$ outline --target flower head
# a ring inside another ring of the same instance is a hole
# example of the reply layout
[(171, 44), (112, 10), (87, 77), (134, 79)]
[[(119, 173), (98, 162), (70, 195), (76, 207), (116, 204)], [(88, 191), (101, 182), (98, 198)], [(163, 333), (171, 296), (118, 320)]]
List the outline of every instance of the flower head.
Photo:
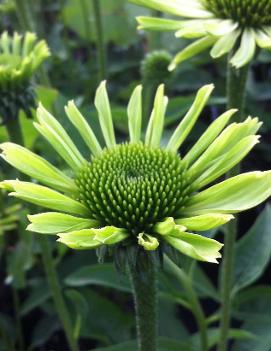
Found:
[(34, 91), (31, 85), (31, 78), (40, 65), (50, 54), (47, 44), (43, 40), (38, 42), (35, 33), (26, 33), (24, 37), (15, 32), (13, 36), (8, 35), (5, 31), (0, 38), (0, 103), (0, 116), (4, 119), (14, 117), (21, 108), (29, 115), (29, 108), (35, 106), (35, 100)]
[(176, 20), (147, 17), (138, 17), (139, 28), (143, 29), (167, 31), (176, 31), (175, 36), (191, 39), (199, 38), (176, 55), (169, 67), (171, 71), (180, 63), (189, 58), (211, 47), (211, 57), (218, 58), (234, 50), (231, 60), (231, 63), (234, 67), (239, 68), (246, 65), (253, 59), (257, 47), (271, 50), (271, 0), (191, 0), (187, 1), (183, 0), (129, 0), (133, 3), (185, 18), (185, 20)]
[(159, 253), (166, 245), (170, 245), (185, 254), (202, 261), (216, 262), (220, 255), (221, 243), (197, 233), (221, 226), (233, 218), (233, 214), (250, 208), (265, 200), (271, 193), (271, 172), (252, 172), (239, 175), (214, 185), (210, 185), (243, 159), (258, 141), (257, 131), (261, 124), (258, 119), (249, 117), (242, 123), (234, 123), (226, 126), (236, 110), (229, 110), (214, 121), (190, 150), (181, 157), (177, 152), (195, 124), (213, 89), (213, 85), (207, 85), (200, 89), (193, 104), (170, 138), (166, 146), (161, 145), (166, 108), (168, 100), (164, 93), (164, 86), (160, 85), (157, 90), (153, 109), (144, 138), (141, 131), (142, 113), (141, 85), (135, 88), (127, 108), (130, 139), (127, 143), (116, 144), (111, 111), (105, 83), (103, 81), (97, 90), (95, 102), (106, 146), (102, 148), (90, 126), (71, 100), (65, 108), (67, 116), (78, 131), (89, 149), (92, 158), (86, 160), (62, 126), (53, 116), (40, 105), (37, 111), (38, 122), (35, 126), (71, 169), (74, 176), (70, 177), (39, 156), (20, 146), (10, 143), (1, 143), (2, 157), (11, 165), (42, 184), (13, 180), (7, 180), (0, 183), (2, 188), (11, 191), (10, 195), (53, 211), (29, 216), (30, 224), (27, 230), (47, 234), (57, 234), (61, 242), (72, 248), (79, 249), (88, 249), (106, 247), (116, 251), (131, 247), (146, 252), (158, 250)]

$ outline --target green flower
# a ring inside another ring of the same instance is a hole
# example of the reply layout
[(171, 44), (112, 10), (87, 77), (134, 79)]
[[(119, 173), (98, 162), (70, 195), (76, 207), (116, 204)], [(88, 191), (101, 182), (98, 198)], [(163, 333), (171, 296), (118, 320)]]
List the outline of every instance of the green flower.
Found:
[(228, 53), (233, 49), (235, 50), (231, 59), (231, 63), (234, 67), (239, 68), (246, 65), (253, 59), (257, 47), (271, 50), (271, 0), (173, 0), (169, 1), (165, 0), (129, 0), (133, 3), (178, 16), (189, 19), (183, 20), (176, 20), (147, 17), (138, 17), (139, 29), (145, 29), (163, 31), (176, 31), (175, 36), (179, 37), (191, 39), (199, 38), (176, 55), (168, 69), (173, 70), (178, 64), (211, 47), (211, 57), (218, 58)]
[(44, 40), (38, 42), (35, 33), (26, 33), (23, 37), (17, 33), (10, 37), (6, 31), (0, 36), (0, 115), (4, 121), (8, 118), (16, 117), (20, 109), (24, 110), (30, 116), (29, 108), (35, 106), (35, 97), (33, 88), (31, 84), (31, 79), (38, 68), (41, 64), (50, 54), (48, 47)]
[(165, 146), (161, 145), (166, 108), (168, 100), (164, 93), (164, 86), (160, 85), (157, 90), (151, 115), (144, 138), (141, 138), (142, 106), (141, 85), (135, 88), (127, 108), (130, 142), (116, 144), (110, 105), (105, 84), (103, 81), (97, 90), (95, 102), (106, 146), (102, 148), (91, 128), (72, 101), (65, 108), (67, 116), (77, 130), (88, 147), (92, 158), (86, 159), (80, 152), (62, 126), (53, 116), (40, 105), (37, 111), (38, 123), (34, 123), (37, 129), (63, 159), (69, 167), (74, 176), (70, 177), (39, 156), (20, 146), (12, 143), (3, 143), (0, 147), (3, 151), (2, 156), (10, 165), (44, 185), (17, 180), (6, 180), (0, 183), (1, 187), (11, 191), (10, 195), (53, 211), (29, 216), (30, 224), (27, 230), (47, 234), (57, 234), (61, 242), (74, 249), (87, 249), (107, 247), (114, 253), (128, 247), (149, 251), (162, 250), (168, 244), (192, 258), (204, 261), (217, 262), (222, 244), (214, 240), (195, 233), (209, 230), (218, 227), (231, 220), (234, 213), (246, 210), (257, 205), (269, 197), (271, 193), (271, 171), (244, 173), (211, 186), (215, 180), (219, 178), (243, 159), (258, 141), (259, 137), (255, 134), (261, 125), (257, 118), (248, 118), (242, 123), (234, 123), (226, 126), (236, 110), (229, 110), (216, 119), (187, 153), (181, 156), (177, 152), (195, 124), (213, 89), (213, 85), (207, 85), (200, 89), (193, 104), (174, 132)]

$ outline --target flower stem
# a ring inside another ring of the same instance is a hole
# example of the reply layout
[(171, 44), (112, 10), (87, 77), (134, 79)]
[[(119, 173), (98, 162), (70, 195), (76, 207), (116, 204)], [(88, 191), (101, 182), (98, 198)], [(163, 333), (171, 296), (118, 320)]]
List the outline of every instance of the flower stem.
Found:
[(25, 350), (25, 346), (23, 330), (20, 315), (20, 301), (18, 291), (15, 286), (12, 285), (11, 290), (12, 288), (12, 292), (13, 304), (14, 308), (15, 320), (16, 332), (18, 340), (18, 348), (20, 351), (24, 351)]
[(130, 273), (133, 290), (135, 308), (138, 342), (138, 351), (156, 351), (157, 349), (157, 301), (157, 288), (156, 269), (153, 262), (149, 258), (147, 268), (144, 270), (140, 270), (134, 267), (130, 267)]
[(208, 344), (207, 325), (205, 316), (199, 300), (197, 294), (195, 293), (191, 279), (186, 273), (166, 256), (164, 257), (165, 269), (167, 270), (177, 278), (180, 282), (186, 291), (187, 297), (189, 300), (191, 309), (193, 313), (197, 323), (199, 331), (201, 343), (201, 351), (208, 351)]
[[(238, 228), (237, 219), (229, 223), (226, 227), (224, 246), (224, 251), (221, 275), (221, 299), (222, 303), (221, 307), (220, 330), (220, 339), (217, 350), (220, 351), (227, 351), (227, 343), (229, 334), (231, 315), (231, 296), (234, 261), (234, 251)], [(231, 55), (229, 55), (228, 65), (227, 86), (227, 106), (229, 109), (236, 108), (239, 110), (235, 116), (235, 122), (239, 122), (243, 121), (244, 113), (246, 90), (246, 86), (249, 68), (249, 65), (245, 66), (238, 70), (231, 66), (230, 61)], [(240, 170), (240, 164), (227, 173), (227, 179), (238, 174)]]
[(103, 29), (101, 13), (100, 0), (92, 0), (94, 17), (95, 18), (95, 22), (97, 41), (98, 60), (99, 64), (99, 79), (100, 81), (106, 78), (106, 51), (105, 46)]
[(6, 129), (8, 133), (9, 137), (9, 140), (20, 145), (24, 145), (24, 143), (22, 131), (20, 125), (19, 118), (18, 114), (15, 116), (7, 116), (5, 123)]
[(42, 255), (43, 263), (49, 285), (50, 287), (57, 312), (62, 324), (71, 350), (74, 351), (79, 351), (78, 345), (73, 333), (73, 329), (69, 313), (66, 304), (62, 295), (56, 271), (54, 265), (50, 249), (47, 238), (41, 235), (40, 239), (40, 243), (42, 251)]

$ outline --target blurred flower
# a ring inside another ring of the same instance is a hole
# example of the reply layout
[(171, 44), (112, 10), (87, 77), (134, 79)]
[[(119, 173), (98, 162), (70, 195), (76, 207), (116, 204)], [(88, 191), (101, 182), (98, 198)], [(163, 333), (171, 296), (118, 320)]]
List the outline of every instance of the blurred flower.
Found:
[(26, 33), (23, 37), (16, 32), (12, 37), (5, 31), (0, 38), (0, 115), (5, 123), (6, 118), (16, 118), (20, 109), (24, 110), (27, 115), (31, 115), (30, 108), (35, 106), (35, 97), (33, 88), (31, 84), (31, 79), (38, 68), (41, 64), (50, 54), (48, 47), (45, 41), (37, 41), (37, 36), (33, 33)]
[(253, 59), (257, 47), (271, 50), (271, 0), (212, 0), (173, 0), (169, 1), (165, 0), (130, 0), (130, 2), (156, 10), (189, 19), (181, 20), (176, 20), (148, 17), (138, 17), (139, 29), (145, 29), (163, 31), (176, 31), (176, 37), (192, 39), (199, 38), (176, 55), (168, 69), (173, 70), (178, 64), (211, 47), (211, 57), (218, 58), (228, 53), (233, 49), (235, 50), (231, 59), (231, 63), (234, 67), (239, 68), (246, 65)]
[(169, 80), (172, 75), (168, 70), (168, 66), (172, 60), (172, 56), (168, 52), (164, 50), (157, 50), (147, 54), (143, 61), (141, 63), (141, 73), (142, 79), (145, 83), (155, 85), (156, 87), (160, 84), (164, 83)]
[(105, 83), (103, 81), (96, 92), (95, 103), (106, 146), (102, 148), (91, 128), (72, 101), (65, 108), (68, 117), (81, 136), (91, 152), (91, 160), (85, 159), (60, 123), (40, 105), (37, 111), (38, 123), (33, 124), (68, 165), (73, 173), (73, 177), (68, 176), (39, 156), (20, 146), (12, 143), (1, 143), (2, 156), (9, 164), (44, 185), (16, 180), (7, 180), (0, 183), (1, 187), (10, 191), (12, 196), (49, 209), (54, 211), (29, 216), (30, 223), (28, 230), (45, 234), (57, 234), (61, 242), (74, 249), (112, 248), (114, 254), (119, 248), (128, 247), (141, 248), (141, 252), (158, 250), (159, 254), (167, 243), (192, 258), (204, 261), (217, 262), (222, 244), (205, 236), (193, 233), (209, 230), (222, 225), (233, 218), (232, 214), (248, 209), (264, 201), (271, 193), (271, 171), (245, 173), (226, 180), (214, 185), (210, 185), (242, 160), (259, 140), (256, 133), (261, 125), (257, 118), (248, 118), (242, 123), (234, 123), (225, 127), (236, 110), (229, 110), (214, 121), (190, 150), (181, 158), (177, 152), (195, 124), (213, 89), (213, 85), (206, 85), (199, 90), (193, 104), (172, 135), (164, 148), (160, 147), (167, 103), (163, 85), (159, 86), (156, 93), (153, 109), (144, 138), (141, 138), (142, 106), (141, 86), (136, 87), (127, 107), (130, 142), (120, 144), (116, 143), (110, 106)]

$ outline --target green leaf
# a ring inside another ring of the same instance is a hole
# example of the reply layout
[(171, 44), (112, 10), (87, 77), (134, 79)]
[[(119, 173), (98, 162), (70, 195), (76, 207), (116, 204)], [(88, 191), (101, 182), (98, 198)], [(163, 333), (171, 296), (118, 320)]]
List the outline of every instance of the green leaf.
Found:
[(98, 88), (96, 92), (95, 100), (94, 102), (98, 112), (100, 124), (106, 144), (109, 147), (113, 147), (116, 143), (113, 124), (111, 109), (109, 100), (106, 88), (106, 81), (103, 81)]
[(79, 287), (91, 285), (96, 285), (101, 286), (108, 287), (122, 291), (129, 292), (131, 291), (129, 280), (125, 277), (120, 276), (117, 272), (115, 268), (112, 264), (104, 263), (106, 264), (97, 264), (83, 267), (70, 274), (65, 280), (65, 282), (68, 286), (75, 287)]
[(271, 194), (271, 171), (267, 171), (265, 172), (252, 172), (246, 173), (233, 177), (215, 185), (191, 197), (182, 213), (183, 217), (185, 215), (189, 216), (204, 214), (209, 212), (228, 213), (235, 213), (243, 211), (256, 206), (267, 199)]
[(55, 315), (51, 316), (47, 316), (43, 317), (39, 321), (35, 323), (33, 330), (31, 344), (32, 348), (35, 348), (40, 346), (44, 344), (51, 338), (52, 334), (56, 332), (57, 329), (59, 329), (59, 322)]
[(215, 86), (211, 85), (207, 85), (201, 88), (198, 92), (196, 96), (195, 100), (193, 104), (174, 132), (168, 143), (167, 148), (169, 150), (176, 152), (178, 149), (180, 147), (195, 124), (199, 116), (207, 102)]
[(127, 110), (128, 118), (129, 129), (130, 139), (131, 142), (136, 142), (140, 141), (141, 134), (142, 114), (142, 87), (143, 86), (139, 85), (134, 90), (129, 102)]
[(263, 212), (259, 216), (254, 224), (250, 229), (237, 243), (235, 257), (236, 255), (234, 271), (234, 285), (233, 289), (235, 293), (257, 280), (262, 274), (270, 261), (271, 255), (270, 235), (271, 221), (271, 209), (269, 205), (267, 205)]
[(27, 298), (23, 303), (20, 308), (20, 315), (23, 316), (27, 315), (30, 312), (34, 309), (42, 306), (42, 304), (50, 298), (51, 294), (49, 288), (44, 280), (43, 279), (42, 284), (40, 284), (31, 291), (29, 293)]
[(50, 234), (54, 234), (62, 232), (67, 232), (71, 231), (84, 229), (93, 227), (98, 226), (99, 222), (95, 220), (88, 219), (84, 218), (80, 218), (69, 215), (56, 212), (51, 212), (47, 213), (43, 213), (35, 215), (29, 215), (28, 218), (31, 223), (27, 228), (27, 230), (39, 233)]

